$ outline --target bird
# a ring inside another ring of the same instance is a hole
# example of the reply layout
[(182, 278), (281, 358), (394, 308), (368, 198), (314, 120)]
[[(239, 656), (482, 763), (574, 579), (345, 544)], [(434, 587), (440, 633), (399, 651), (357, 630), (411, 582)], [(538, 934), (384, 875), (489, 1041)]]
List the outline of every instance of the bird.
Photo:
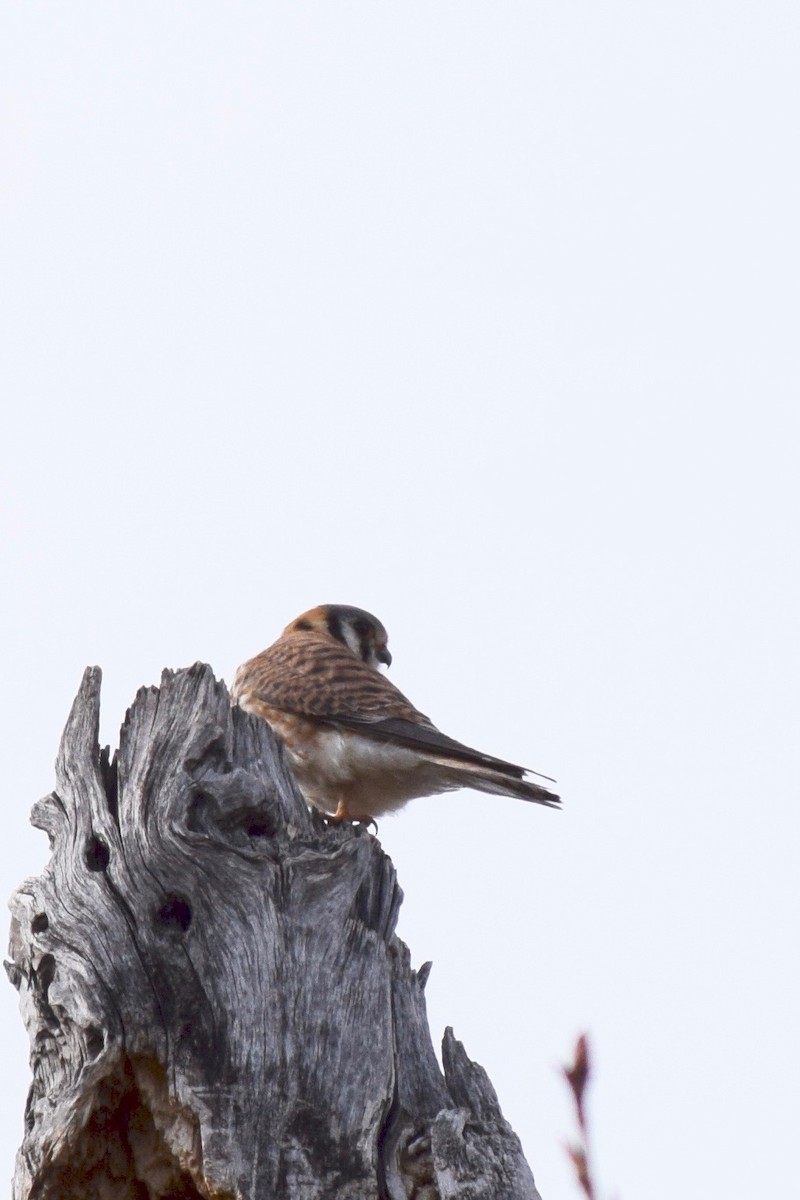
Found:
[(292, 772), (307, 802), (335, 823), (346, 821), (370, 822), (403, 806), (410, 799), (466, 788), (558, 807), (561, 799), (547, 787), (531, 778), (537, 773), (469, 747), (443, 734), (381, 671), (392, 663), (386, 630), (377, 617), (355, 606), (330, 604), (314, 607), (293, 620), (270, 647), (241, 665), (234, 675), (230, 703), (264, 719), (285, 744)]

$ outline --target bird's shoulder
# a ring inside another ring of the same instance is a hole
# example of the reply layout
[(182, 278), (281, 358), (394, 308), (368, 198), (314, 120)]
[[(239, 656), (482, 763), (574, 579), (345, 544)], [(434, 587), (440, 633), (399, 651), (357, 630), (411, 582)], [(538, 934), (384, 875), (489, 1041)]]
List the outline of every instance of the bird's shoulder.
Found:
[(236, 673), (232, 688), (232, 698), (247, 708), (249, 699), (273, 706), (281, 711), (333, 720), (338, 718), (367, 723), (394, 717), (425, 726), (431, 724), (391, 681), (354, 655), (348, 648), (329, 636), (315, 631), (299, 631), (279, 639), (270, 647), (241, 666)]

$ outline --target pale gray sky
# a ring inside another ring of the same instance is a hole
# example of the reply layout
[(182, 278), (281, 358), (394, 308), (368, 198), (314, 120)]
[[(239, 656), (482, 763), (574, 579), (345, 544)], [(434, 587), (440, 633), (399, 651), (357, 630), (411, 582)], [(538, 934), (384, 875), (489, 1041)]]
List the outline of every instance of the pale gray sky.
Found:
[[(5, 835), (0, 858), (4, 896), (47, 861), (46, 838), (26, 824), (31, 803), (51, 788), (57, 741), (85, 664), (105, 669), (103, 734), (111, 742), (138, 686), (200, 657), (226, 678), (306, 606), (334, 600), (372, 609), (390, 629), (394, 681), (449, 734), (558, 777), (563, 813), (466, 793), (417, 802), (379, 828), (406, 895), (400, 927), (416, 962), (435, 960), (427, 995), (435, 1041), (449, 1022), (490, 1075), (547, 1200), (575, 1196), (562, 1147), (573, 1121), (556, 1066), (587, 1027), (599, 1061), (591, 1107), (603, 1188), (625, 1200), (789, 1195), (796, 1179), (798, 947), (798, 488), (800, 264), (798, 5), (787, 3), (291, 3), (26, 3), (4, 5), (1, 44), (2, 427)], [(11, 987), (0, 988), (6, 1064), (0, 1098), (0, 1177), (10, 1177), (28, 1084), (27, 1045)]]

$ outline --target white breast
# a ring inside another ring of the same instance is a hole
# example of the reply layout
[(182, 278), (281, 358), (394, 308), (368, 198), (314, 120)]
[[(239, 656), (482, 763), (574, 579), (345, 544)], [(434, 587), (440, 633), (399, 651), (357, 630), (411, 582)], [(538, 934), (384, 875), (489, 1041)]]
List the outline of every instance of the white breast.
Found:
[(287, 747), (298, 783), (308, 801), (326, 813), (334, 813), (341, 801), (346, 806), (349, 816), (356, 819), (374, 817), (395, 810), (413, 798), (448, 790), (456, 785), (438, 765), (417, 752), (347, 730), (319, 727), (313, 738)]

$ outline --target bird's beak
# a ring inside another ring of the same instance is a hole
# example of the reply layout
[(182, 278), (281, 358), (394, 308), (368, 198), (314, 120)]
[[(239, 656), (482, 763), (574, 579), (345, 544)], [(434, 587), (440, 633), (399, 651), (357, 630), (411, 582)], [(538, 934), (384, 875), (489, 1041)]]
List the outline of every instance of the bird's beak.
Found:
[(375, 655), (378, 661), (386, 665), (387, 667), (391, 665), (392, 660), (392, 656), (387, 647), (384, 646), (376, 648)]

